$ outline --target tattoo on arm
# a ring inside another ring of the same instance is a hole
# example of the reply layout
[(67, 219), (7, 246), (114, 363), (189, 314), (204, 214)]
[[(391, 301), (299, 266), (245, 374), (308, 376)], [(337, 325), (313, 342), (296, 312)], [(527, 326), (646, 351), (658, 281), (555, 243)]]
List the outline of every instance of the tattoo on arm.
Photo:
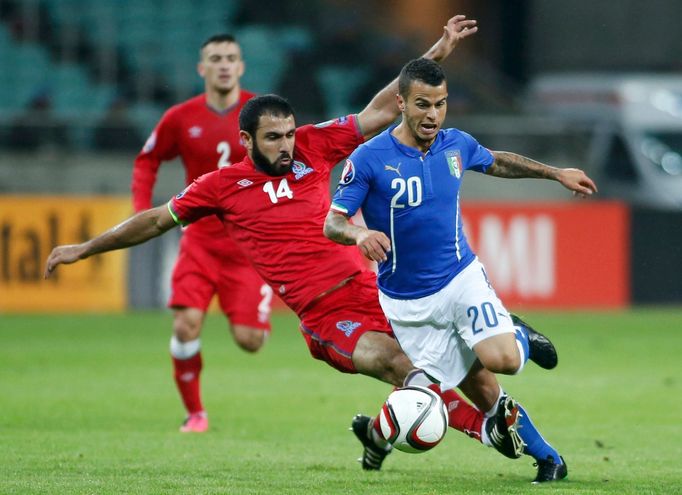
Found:
[(345, 245), (356, 245), (357, 234), (365, 229), (352, 224), (345, 215), (330, 211), (327, 216), (324, 227), (324, 235), (329, 239), (337, 243)]
[(492, 153), (495, 159), (493, 164), (488, 170), (488, 174), (498, 177), (505, 178), (540, 178), (556, 180), (558, 169), (515, 153), (499, 151), (493, 151)]

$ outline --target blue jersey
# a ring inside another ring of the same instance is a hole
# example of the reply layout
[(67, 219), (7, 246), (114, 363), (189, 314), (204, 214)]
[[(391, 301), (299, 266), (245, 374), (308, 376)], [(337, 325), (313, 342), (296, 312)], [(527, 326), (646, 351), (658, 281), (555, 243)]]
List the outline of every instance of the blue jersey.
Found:
[(459, 193), (463, 172), (468, 169), (483, 172), (494, 162), (494, 156), (470, 135), (457, 129), (441, 129), (429, 150), (423, 154), (418, 150), (400, 143), (391, 133), (395, 125), (359, 147), (348, 160), (332, 202), (332, 209), (351, 216), (360, 208), (368, 228), (383, 232), (390, 238), (392, 247), (387, 260), (379, 265), (378, 285), (381, 291), (390, 297), (400, 299), (415, 299), (435, 293), (446, 285), (475, 258), (464, 233), (459, 203)]

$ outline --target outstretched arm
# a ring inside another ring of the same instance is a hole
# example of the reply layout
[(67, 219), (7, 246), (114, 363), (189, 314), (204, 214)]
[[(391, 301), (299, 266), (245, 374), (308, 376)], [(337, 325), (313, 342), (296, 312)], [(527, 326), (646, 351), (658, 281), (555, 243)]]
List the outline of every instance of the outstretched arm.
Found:
[[(378, 93), (374, 97), (368, 105), (358, 115), (359, 124), (365, 139), (372, 137), (390, 124), (398, 117), (399, 113), (396, 98), (398, 91), (398, 79), (396, 78)], [(443, 30), (443, 35), (422, 57), (439, 62), (447, 58), (461, 40), (476, 33), (478, 29), (476, 20), (467, 20), (465, 15), (457, 15), (449, 19)]]
[(580, 169), (572, 168), (556, 168), (514, 153), (501, 151), (492, 151), (494, 162), (487, 170), (487, 174), (503, 178), (541, 178), (559, 181), (563, 186), (577, 195), (584, 198), (597, 192), (596, 184)]
[(163, 205), (137, 214), (127, 220), (94, 238), (80, 244), (58, 246), (53, 249), (47, 260), (44, 276), (48, 278), (59, 264), (71, 264), (99, 253), (125, 248), (142, 243), (167, 231), (177, 225), (168, 210), (167, 205)]
[(386, 261), (387, 257), (386, 254), (391, 248), (391, 243), (387, 236), (382, 232), (371, 230), (364, 227), (355, 225), (351, 223), (346, 215), (332, 210), (330, 210), (326, 218), (324, 228), (324, 235), (331, 240), (337, 243), (345, 245), (357, 245), (364, 256), (373, 261), (380, 262)]

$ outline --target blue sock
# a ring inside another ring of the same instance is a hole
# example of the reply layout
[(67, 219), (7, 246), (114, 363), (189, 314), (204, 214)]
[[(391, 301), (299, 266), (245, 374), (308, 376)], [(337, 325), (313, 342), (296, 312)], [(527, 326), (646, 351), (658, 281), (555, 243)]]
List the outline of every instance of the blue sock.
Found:
[(556, 464), (561, 464), (560, 454), (546, 441), (535, 427), (528, 414), (522, 406), (518, 403), (518, 407), (521, 414), (519, 421), (518, 433), (526, 445), (524, 448), (524, 453), (531, 456), (537, 460), (545, 461), (550, 455)]
[(528, 336), (527, 332), (523, 326), (518, 326), (518, 324), (515, 328), (515, 335), (518, 347), (522, 355), (522, 362), (519, 371), (527, 361), (529, 357), (529, 345)]

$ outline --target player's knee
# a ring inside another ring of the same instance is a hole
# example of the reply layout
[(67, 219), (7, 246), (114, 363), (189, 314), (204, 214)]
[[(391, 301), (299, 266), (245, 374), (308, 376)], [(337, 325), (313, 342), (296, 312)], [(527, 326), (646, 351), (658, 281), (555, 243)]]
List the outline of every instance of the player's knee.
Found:
[(190, 320), (176, 317), (173, 324), (173, 335), (181, 342), (187, 342), (199, 338), (201, 331), (201, 325)]
[(515, 374), (518, 370), (521, 363), (519, 353), (513, 333), (506, 333), (485, 339), (474, 346), (474, 350), (482, 365), (491, 372), (502, 374)]
[(414, 367), (410, 361), (400, 348), (395, 339), (385, 334), (377, 332), (369, 332), (362, 336), (353, 354), (353, 361), (357, 371), (366, 375), (371, 376), (396, 386), (401, 386), (406, 376)]
[(520, 366), (520, 357), (516, 348), (503, 349), (498, 349), (493, 353), (488, 353), (482, 356), (478, 356), (484, 367), (490, 371), (501, 374), (515, 374)]
[(394, 349), (390, 352), (387, 352), (383, 360), (385, 373), (386, 377), (384, 381), (391, 383), (397, 386), (401, 386), (408, 374), (414, 367), (409, 359), (401, 349)]
[(235, 342), (241, 350), (251, 353), (254, 353), (258, 351), (263, 347), (266, 337), (266, 332), (263, 330), (235, 325), (233, 328), (233, 333)]

